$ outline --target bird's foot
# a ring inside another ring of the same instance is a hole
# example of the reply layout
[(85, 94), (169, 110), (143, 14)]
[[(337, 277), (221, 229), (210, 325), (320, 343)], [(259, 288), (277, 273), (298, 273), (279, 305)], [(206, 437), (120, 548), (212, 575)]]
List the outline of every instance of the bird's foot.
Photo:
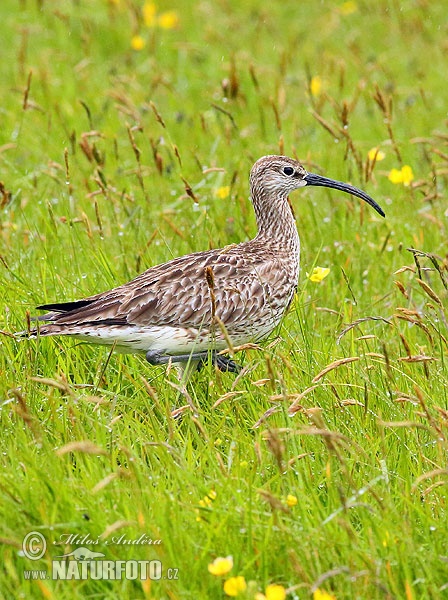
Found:
[(229, 372), (238, 373), (241, 371), (242, 367), (226, 356), (218, 354), (214, 351), (210, 353), (206, 353), (204, 357), (200, 358), (198, 363), (197, 370), (200, 371), (210, 358), (215, 366), (222, 372)]
[(227, 356), (217, 354), (214, 358), (214, 363), (220, 371), (238, 373), (242, 370), (242, 367)]

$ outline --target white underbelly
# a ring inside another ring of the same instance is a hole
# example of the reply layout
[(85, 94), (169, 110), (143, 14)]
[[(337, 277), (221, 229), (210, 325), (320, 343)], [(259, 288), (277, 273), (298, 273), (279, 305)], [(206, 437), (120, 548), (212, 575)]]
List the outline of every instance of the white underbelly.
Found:
[(199, 331), (198, 329), (164, 326), (141, 327), (137, 326), (123, 326), (100, 327), (92, 328), (92, 332), (84, 330), (80, 332), (73, 331), (70, 335), (87, 342), (111, 346), (115, 346), (116, 351), (123, 353), (130, 353), (154, 351), (173, 355), (194, 352), (206, 351), (211, 348), (218, 350), (225, 349), (229, 344), (220, 336), (214, 336), (207, 331)]

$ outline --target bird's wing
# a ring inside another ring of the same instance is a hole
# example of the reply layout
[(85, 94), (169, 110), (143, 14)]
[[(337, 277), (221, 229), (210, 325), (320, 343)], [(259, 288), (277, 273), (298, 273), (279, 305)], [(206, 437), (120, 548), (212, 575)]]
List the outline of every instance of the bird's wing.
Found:
[(210, 323), (214, 312), (225, 325), (238, 323), (256, 318), (267, 302), (271, 287), (277, 284), (271, 278), (276, 271), (261, 252), (246, 252), (245, 243), (218, 250), (212, 250), (183, 256), (163, 264), (152, 267), (130, 282), (107, 292), (67, 304), (54, 304), (41, 307), (52, 311), (40, 319), (63, 325), (108, 324), (161, 325), (191, 327), (200, 327)]

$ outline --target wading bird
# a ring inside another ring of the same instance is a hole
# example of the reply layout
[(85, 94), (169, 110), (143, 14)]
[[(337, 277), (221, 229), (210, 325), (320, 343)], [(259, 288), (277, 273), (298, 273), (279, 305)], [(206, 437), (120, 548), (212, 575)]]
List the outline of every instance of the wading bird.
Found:
[(293, 191), (304, 186), (322, 186), (335, 189), (361, 198), (384, 217), (384, 212), (372, 198), (355, 186), (307, 172), (299, 162), (287, 157), (270, 155), (258, 159), (250, 171), (250, 190), (258, 231), (255, 239), (235, 245), (186, 255), (152, 267), (131, 281), (111, 290), (75, 301), (42, 305), (38, 309), (49, 311), (38, 319), (42, 324), (28, 333), (43, 336), (71, 336), (88, 342), (112, 346), (120, 352), (144, 353), (150, 365), (161, 365), (169, 362), (199, 365), (210, 357), (220, 370), (238, 371), (239, 367), (230, 358), (218, 353), (229, 347), (264, 340), (279, 323), (292, 301), (297, 285), (299, 273), (300, 241), (293, 212), (287, 196)]

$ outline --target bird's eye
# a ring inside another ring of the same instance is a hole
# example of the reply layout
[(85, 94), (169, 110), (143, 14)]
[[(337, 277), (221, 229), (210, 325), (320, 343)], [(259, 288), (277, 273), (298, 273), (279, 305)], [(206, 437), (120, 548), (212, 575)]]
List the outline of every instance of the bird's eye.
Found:
[(285, 166), (283, 170), (284, 173), (289, 176), (293, 175), (294, 171), (295, 170), (291, 167), (289, 166)]

